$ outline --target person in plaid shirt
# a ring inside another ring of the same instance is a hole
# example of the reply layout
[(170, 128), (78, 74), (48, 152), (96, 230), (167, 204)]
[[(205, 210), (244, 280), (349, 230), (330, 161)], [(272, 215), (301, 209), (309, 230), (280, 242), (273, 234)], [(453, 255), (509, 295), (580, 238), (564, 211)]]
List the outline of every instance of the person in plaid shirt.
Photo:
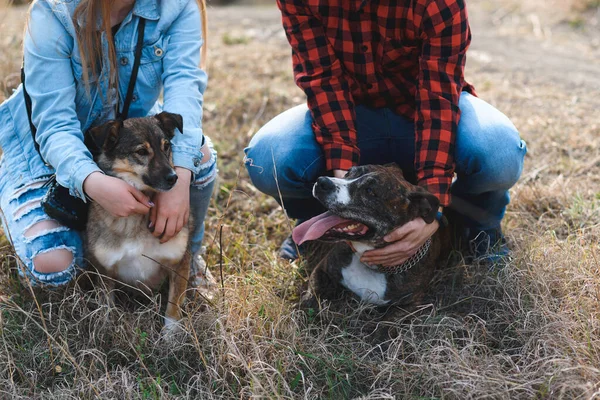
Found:
[[(464, 80), (464, 69), (471, 36), (465, 0), (277, 0), (287, 38), (292, 48), (293, 69), (296, 83), (306, 93), (307, 103), (284, 112), (265, 125), (253, 138), (246, 150), (246, 165), (253, 185), (281, 202), (290, 217), (303, 221), (323, 211), (322, 207), (311, 195), (312, 186), (318, 177), (326, 174), (341, 177), (354, 165), (397, 163), (403, 170), (407, 179), (425, 188), (438, 198), (442, 207), (451, 207), (465, 221), (465, 234), (470, 241), (475, 256), (495, 260), (508, 253), (500, 226), (509, 198), (508, 189), (514, 185), (521, 174), (526, 147), (515, 127), (504, 114), (477, 97), (474, 88)], [(388, 246), (365, 253), (361, 260), (369, 264), (397, 265), (409, 258), (439, 227), (438, 222), (427, 224), (419, 218), (387, 235)], [(281, 247), (280, 255), (285, 258), (297, 258), (296, 247), (289, 237)]]

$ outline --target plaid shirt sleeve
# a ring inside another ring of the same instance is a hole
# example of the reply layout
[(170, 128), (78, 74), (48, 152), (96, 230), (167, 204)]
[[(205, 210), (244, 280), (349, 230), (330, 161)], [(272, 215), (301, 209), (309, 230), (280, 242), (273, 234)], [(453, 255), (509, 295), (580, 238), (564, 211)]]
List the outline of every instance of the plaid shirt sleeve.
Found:
[(454, 159), (455, 139), (460, 117), (459, 99), (462, 88), (465, 84), (463, 75), (466, 58), (466, 53), (471, 37), (464, 0), (430, 0), (422, 11), (421, 36), (423, 40), (422, 55), (419, 61), (420, 71), (416, 96), (416, 113), (415, 124), (416, 142), (415, 165), (419, 185), (426, 188), (440, 199), (441, 205), (446, 206), (451, 202), (449, 193), (454, 171)]
[(282, 13), (283, 26), (292, 49), (293, 66), (296, 84), (305, 92), (309, 108), (313, 118), (313, 129), (317, 141), (324, 150), (327, 171), (336, 169), (347, 170), (359, 162), (359, 150), (356, 143), (355, 111), (350, 87), (341, 64), (328, 40), (321, 22), (311, 12), (304, 0), (276, 0)]

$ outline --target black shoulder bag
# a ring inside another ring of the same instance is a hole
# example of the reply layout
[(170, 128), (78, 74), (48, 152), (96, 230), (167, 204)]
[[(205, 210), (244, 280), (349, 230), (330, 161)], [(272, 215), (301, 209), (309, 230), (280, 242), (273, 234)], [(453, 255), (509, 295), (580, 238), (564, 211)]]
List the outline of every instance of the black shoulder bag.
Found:
[[(54, 174), (46, 184), (49, 188), (47, 193), (41, 201), (41, 205), (46, 214), (63, 225), (75, 230), (81, 231), (85, 229), (88, 213), (88, 204), (79, 198), (70, 195), (69, 190), (58, 183)], [(135, 52), (135, 58), (126, 96), (124, 102), (122, 111), (117, 113), (117, 119), (124, 120), (127, 118), (140, 63), (144, 37), (145, 23), (145, 19), (141, 18), (139, 22), (138, 34)], [(37, 130), (32, 121), (32, 102), (30, 97), (26, 90), (24, 66), (21, 70), (21, 79), (30, 128), (34, 143), (36, 149), (42, 158), (36, 138)], [(87, 139), (87, 131), (84, 135)]]

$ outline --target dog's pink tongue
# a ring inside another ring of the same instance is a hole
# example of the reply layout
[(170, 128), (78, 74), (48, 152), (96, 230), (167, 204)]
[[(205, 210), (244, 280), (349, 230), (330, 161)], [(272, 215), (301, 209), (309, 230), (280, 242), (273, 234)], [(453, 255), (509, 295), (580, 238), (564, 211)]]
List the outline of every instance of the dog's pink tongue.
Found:
[(307, 241), (318, 239), (326, 233), (331, 228), (341, 223), (350, 222), (350, 220), (344, 219), (329, 212), (325, 212), (295, 227), (292, 233), (292, 237), (295, 243), (299, 245)]

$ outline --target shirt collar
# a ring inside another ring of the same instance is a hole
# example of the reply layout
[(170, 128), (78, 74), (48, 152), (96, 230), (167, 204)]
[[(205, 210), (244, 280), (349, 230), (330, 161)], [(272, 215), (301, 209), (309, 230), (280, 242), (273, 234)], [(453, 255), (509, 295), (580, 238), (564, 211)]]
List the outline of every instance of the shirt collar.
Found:
[(158, 20), (160, 17), (159, 9), (158, 0), (136, 0), (132, 13), (132, 14), (145, 19), (152, 20)]

